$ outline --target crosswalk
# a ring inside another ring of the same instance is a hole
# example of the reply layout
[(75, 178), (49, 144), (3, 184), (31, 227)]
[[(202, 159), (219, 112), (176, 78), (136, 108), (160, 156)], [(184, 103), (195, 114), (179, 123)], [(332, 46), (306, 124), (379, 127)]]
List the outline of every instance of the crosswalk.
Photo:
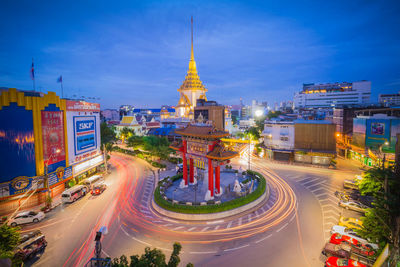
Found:
[(270, 188), (270, 197), (261, 207), (249, 214), (249, 213), (244, 214), (235, 218), (222, 219), (201, 224), (194, 225), (193, 223), (176, 221), (159, 215), (151, 208), (152, 195), (152, 191), (155, 186), (151, 175), (145, 178), (144, 184), (145, 183), (143, 192), (141, 196), (139, 212), (143, 215), (143, 217), (162, 228), (173, 231), (186, 232), (207, 232), (211, 231), (224, 230), (244, 225), (252, 222), (265, 215), (278, 199), (276, 190), (274, 188)]
[(338, 199), (334, 196), (335, 191), (341, 190), (342, 188), (338, 186), (329, 184), (327, 179), (322, 177), (311, 177), (297, 176), (293, 177), (293, 179), (304, 187), (308, 189), (315, 197), (318, 201), (320, 205), (322, 210), (323, 224), (324, 236), (325, 240), (329, 239), (330, 235), (330, 231), (333, 225), (336, 225), (342, 213), (342, 209), (338, 205)]

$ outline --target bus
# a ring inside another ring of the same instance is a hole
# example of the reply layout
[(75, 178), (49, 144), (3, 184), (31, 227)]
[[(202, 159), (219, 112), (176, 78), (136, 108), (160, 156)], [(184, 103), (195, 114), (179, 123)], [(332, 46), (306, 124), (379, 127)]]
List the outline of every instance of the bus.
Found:
[(61, 196), (63, 204), (64, 203), (69, 203), (74, 202), (81, 197), (86, 195), (86, 194), (88, 190), (86, 186), (84, 185), (76, 185), (64, 191)]
[(103, 176), (99, 175), (94, 175), (82, 181), (82, 184), (86, 186), (87, 186), (88, 190), (90, 191), (92, 189), (92, 185), (98, 182), (104, 181)]

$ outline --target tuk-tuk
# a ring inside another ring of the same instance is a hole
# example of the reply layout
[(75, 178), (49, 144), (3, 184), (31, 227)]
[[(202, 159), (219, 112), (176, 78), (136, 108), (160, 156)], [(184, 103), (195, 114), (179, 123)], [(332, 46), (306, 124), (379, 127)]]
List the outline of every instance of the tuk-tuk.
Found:
[[(20, 259), (24, 261), (35, 256), (37, 253), (43, 251), (47, 245), (47, 241), (45, 240), (45, 236), (39, 231), (35, 231), (27, 235), (29, 239), (25, 239), (20, 245), (18, 245), (15, 251), (15, 257)], [(32, 237), (29, 238), (30, 234)]]

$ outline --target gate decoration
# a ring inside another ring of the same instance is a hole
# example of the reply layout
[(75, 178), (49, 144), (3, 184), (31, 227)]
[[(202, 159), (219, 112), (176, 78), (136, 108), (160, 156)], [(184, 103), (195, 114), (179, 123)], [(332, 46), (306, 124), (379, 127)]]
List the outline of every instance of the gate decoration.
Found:
[[(186, 187), (190, 184), (196, 184), (197, 182), (194, 176), (194, 168), (199, 169), (205, 169), (208, 173), (208, 190), (205, 199), (210, 200), (214, 198), (214, 193), (217, 197), (223, 193), (220, 184), (220, 166), (229, 163), (229, 160), (237, 156), (238, 152), (229, 151), (225, 149), (220, 139), (229, 135), (229, 133), (225, 131), (216, 130), (213, 126), (208, 124), (197, 123), (195, 124), (191, 124), (184, 128), (175, 130), (176, 133), (182, 136), (182, 141), (174, 142), (170, 147), (177, 151), (181, 155), (183, 162), (183, 179), (181, 183), (181, 187)], [(188, 172), (187, 167), (189, 161), (189, 180), (188, 177)], [(215, 181), (214, 178), (214, 172), (215, 174)]]

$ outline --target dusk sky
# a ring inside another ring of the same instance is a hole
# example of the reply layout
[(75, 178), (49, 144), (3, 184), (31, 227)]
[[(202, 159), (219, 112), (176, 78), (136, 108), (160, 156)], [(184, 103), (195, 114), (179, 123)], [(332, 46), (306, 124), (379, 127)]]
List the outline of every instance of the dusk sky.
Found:
[(0, 1), (0, 87), (7, 87), (32, 90), (32, 81), (29, 74), (32, 57), (35, 62), (36, 86), (37, 90), (61, 92), (56, 78), (63, 75), (65, 96), (99, 97), (102, 108), (116, 108), (123, 104), (131, 104), (137, 107), (159, 107), (163, 104), (176, 105), (179, 98), (177, 90), (185, 78), (190, 56), (190, 16), (194, 16), (194, 52), (200, 78), (208, 90), (207, 98), (223, 104), (238, 104), (241, 96), (248, 105), (253, 98), (259, 101), (276, 102), (293, 99), (294, 92), (301, 90), (303, 83), (317, 83), (365, 80), (372, 80), (372, 101), (376, 102), (378, 93), (397, 93), (400, 89), (400, 1), (232, 1), (74, 1)]

